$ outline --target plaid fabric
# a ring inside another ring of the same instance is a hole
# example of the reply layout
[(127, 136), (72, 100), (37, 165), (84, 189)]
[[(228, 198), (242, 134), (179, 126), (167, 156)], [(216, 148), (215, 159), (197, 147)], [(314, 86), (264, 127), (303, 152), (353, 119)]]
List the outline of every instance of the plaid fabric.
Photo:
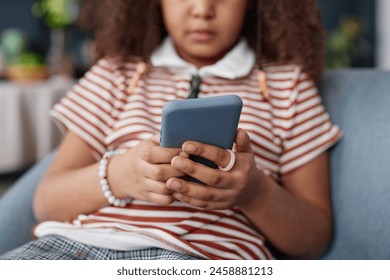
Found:
[(0, 255), (0, 260), (195, 260), (200, 258), (181, 253), (158, 248), (150, 248), (139, 250), (129, 251), (125, 251), (105, 249), (87, 245), (59, 236), (48, 236), (28, 243), (1, 256)]

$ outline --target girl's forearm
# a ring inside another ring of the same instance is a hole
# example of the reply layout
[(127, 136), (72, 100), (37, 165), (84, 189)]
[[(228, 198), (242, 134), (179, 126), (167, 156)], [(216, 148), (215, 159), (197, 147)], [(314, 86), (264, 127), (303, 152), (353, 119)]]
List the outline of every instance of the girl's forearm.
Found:
[(300, 258), (313, 258), (319, 256), (326, 248), (330, 240), (332, 227), (331, 222), (332, 218), (324, 211), (309, 202), (294, 196), (284, 188), (280, 186), (272, 179), (259, 171), (260, 173), (263, 191), (246, 207), (241, 209), (245, 214), (261, 231), (270, 242), (278, 249), (288, 255)]
[(39, 186), (34, 198), (33, 206), (36, 217), (40, 221), (50, 220), (63, 221), (68, 221), (75, 218), (80, 214), (88, 214), (108, 205), (108, 202), (103, 193), (98, 175), (99, 171), (99, 163), (95, 163), (78, 169), (66, 170), (52, 174), (47, 174)]

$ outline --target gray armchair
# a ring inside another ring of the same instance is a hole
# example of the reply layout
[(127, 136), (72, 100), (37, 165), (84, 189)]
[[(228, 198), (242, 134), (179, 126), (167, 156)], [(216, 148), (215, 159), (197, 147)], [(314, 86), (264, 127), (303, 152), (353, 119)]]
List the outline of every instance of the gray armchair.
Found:
[(344, 133), (344, 137), (331, 151), (332, 193), (334, 212), (334, 237), (330, 249), (322, 258), (327, 259), (390, 259), (390, 73), (373, 69), (361, 70), (343, 70), (327, 72), (323, 79), (321, 89), (323, 100), (331, 116), (332, 120), (340, 126)]

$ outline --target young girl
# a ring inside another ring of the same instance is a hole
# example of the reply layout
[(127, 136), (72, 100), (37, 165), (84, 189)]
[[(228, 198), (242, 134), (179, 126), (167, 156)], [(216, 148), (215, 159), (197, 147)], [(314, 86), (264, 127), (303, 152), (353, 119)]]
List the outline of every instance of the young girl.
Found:
[[(323, 33), (314, 0), (178, 0), (118, 1), (100, 1), (95, 5), (96, 19), (95, 27), (98, 61), (65, 98), (53, 108), (52, 115), (66, 133), (55, 159), (35, 194), (34, 211), (41, 223), (35, 227), (34, 234), (38, 239), (4, 255), (2, 259), (273, 259), (270, 248), (292, 257), (311, 258), (318, 256), (327, 248), (331, 235), (332, 214), (330, 199), (327, 149), (340, 138), (340, 130), (331, 123), (318, 95), (316, 85), (321, 76), (323, 51)], [(186, 98), (190, 95), (199, 98), (228, 94), (240, 95), (244, 104), (233, 152), (189, 140), (180, 148), (159, 148), (159, 135), (162, 107), (168, 101)], [(212, 169), (191, 161), (187, 155), (199, 155), (216, 163), (222, 169)], [(183, 180), (182, 175), (190, 175), (204, 184)]]

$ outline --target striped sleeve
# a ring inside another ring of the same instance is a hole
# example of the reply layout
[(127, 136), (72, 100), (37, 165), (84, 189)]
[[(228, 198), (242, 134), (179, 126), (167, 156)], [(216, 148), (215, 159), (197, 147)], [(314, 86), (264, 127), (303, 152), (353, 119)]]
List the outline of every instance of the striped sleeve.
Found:
[(91, 149), (92, 154), (98, 159), (103, 155), (106, 150), (105, 140), (109, 130), (113, 119), (111, 114), (113, 110), (113, 88), (114, 74), (112, 62), (104, 59), (101, 59), (85, 74), (66, 96), (57, 103), (53, 108), (50, 113), (54, 121), (63, 133), (66, 131), (71, 131), (77, 135), (86, 142)]
[(287, 132), (282, 140), (282, 152), (279, 163), (280, 169), (280, 174), (283, 175), (309, 162), (326, 150), (340, 139), (342, 134), (338, 126), (332, 123), (328, 114), (323, 105), (316, 86), (314, 82), (304, 73), (299, 71), (293, 84), (292, 91), (292, 97), (291, 102), (286, 110), (284, 120), (287, 130)]

